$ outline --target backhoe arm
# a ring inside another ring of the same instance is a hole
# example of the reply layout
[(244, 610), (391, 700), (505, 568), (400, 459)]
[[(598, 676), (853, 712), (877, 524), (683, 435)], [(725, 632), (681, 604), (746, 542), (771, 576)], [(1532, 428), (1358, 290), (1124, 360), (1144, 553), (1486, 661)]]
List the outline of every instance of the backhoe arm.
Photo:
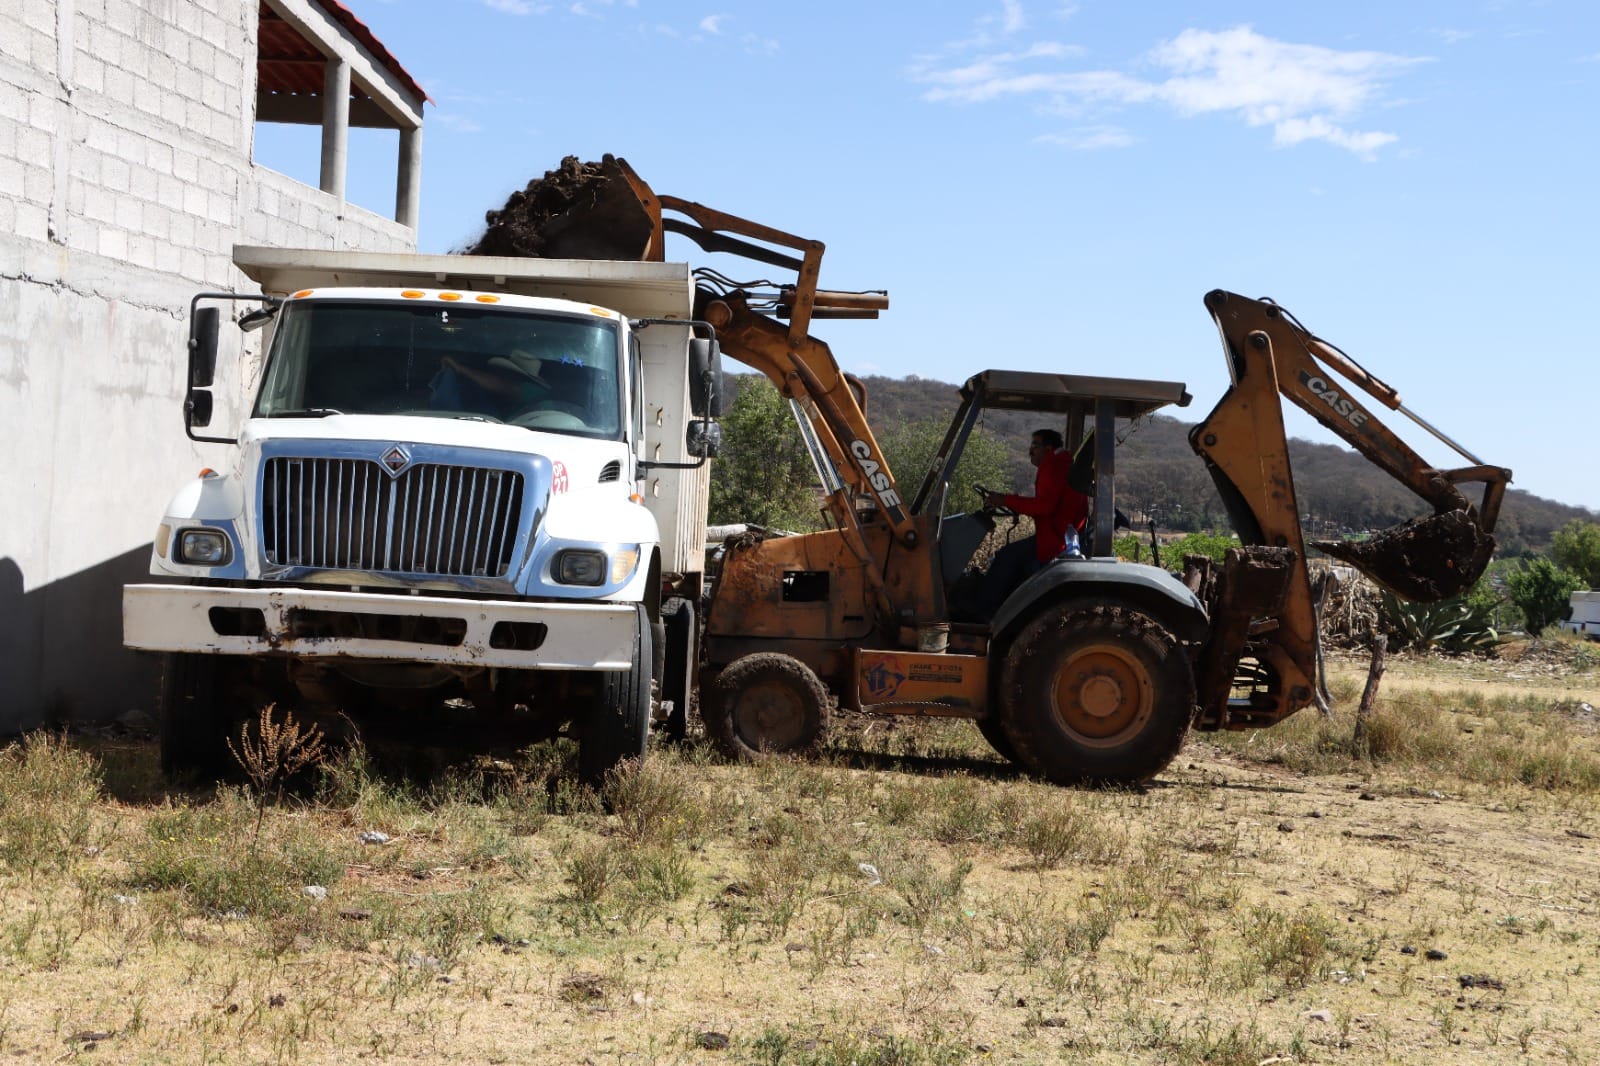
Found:
[[(1268, 346), (1278, 390), (1378, 466), (1434, 507), (1435, 512), (1464, 511), (1477, 515), (1476, 523), (1485, 535), (1492, 533), (1510, 473), (1502, 468), (1488, 466), (1406, 410), (1395, 389), (1368, 373), (1335, 347), (1305, 330), (1278, 305), (1216, 290), (1205, 297), (1228, 351), (1236, 390), (1240, 387), (1240, 353), (1248, 347)], [(1474, 465), (1444, 471), (1430, 466), (1332, 378), (1330, 369), (1388, 408), (1411, 416)], [(1486, 486), (1478, 508), (1470, 503), (1456, 485), (1472, 481)]]
[[(1205, 300), (1224, 342), (1233, 384), (1207, 418), (1190, 432), (1190, 444), (1207, 464), (1245, 549), (1233, 554), (1216, 582), (1212, 598), (1213, 630), (1200, 659), (1199, 698), (1202, 727), (1267, 725), (1323, 696), (1318, 679), (1318, 632), (1280, 398), (1287, 397), (1431, 506), (1434, 513), (1359, 542), (1317, 542), (1318, 548), (1357, 567), (1404, 600), (1435, 601), (1462, 593), (1480, 577), (1494, 550), (1493, 530), (1511, 471), (1486, 464), (1417, 419), (1474, 465), (1449, 470), (1430, 467), (1334, 377), (1334, 372), (1381, 405), (1411, 416), (1394, 391), (1333, 346), (1311, 334), (1276, 304), (1215, 290)], [(1459, 486), (1479, 482), (1485, 489), (1476, 507)]]

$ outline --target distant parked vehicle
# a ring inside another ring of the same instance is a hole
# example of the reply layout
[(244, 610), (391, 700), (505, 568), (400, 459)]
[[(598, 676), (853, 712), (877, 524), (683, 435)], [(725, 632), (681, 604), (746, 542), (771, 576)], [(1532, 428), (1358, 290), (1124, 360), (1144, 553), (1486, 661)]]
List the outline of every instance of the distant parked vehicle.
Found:
[(1563, 628), (1592, 640), (1600, 641), (1600, 589), (1589, 591), (1576, 591), (1571, 594), (1571, 614), (1569, 619), (1561, 623)]

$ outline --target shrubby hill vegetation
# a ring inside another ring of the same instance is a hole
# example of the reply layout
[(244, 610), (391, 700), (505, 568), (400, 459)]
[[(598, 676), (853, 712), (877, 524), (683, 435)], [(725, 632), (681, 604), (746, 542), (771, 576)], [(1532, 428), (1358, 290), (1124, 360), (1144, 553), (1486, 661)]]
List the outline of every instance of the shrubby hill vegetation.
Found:
[[(1158, 415), (1140, 424), (1119, 444), (1117, 498), (1123, 512), (1152, 515), (1162, 529), (1193, 531), (1227, 528), (1227, 518), (1209, 475), (1186, 441), (1192, 422)], [(1395, 525), (1422, 513), (1420, 500), (1349, 448), (1294, 439), (1289, 442), (1302, 516), (1321, 535), (1353, 533)], [(905, 427), (919, 427), (936, 442), (958, 405), (958, 385), (912, 376), (901, 379), (869, 376), (862, 379), (867, 389), (869, 419), (879, 436), (903, 434)], [(1496, 533), (1502, 557), (1548, 551), (1555, 533), (1575, 520), (1593, 522), (1600, 519), (1597, 512), (1544, 499), (1513, 487), (1508, 492)], [(1026, 491), (1033, 478), (1026, 461), (1025, 445), (1036, 418), (1012, 412), (988, 412), (982, 424), (987, 468), (1002, 463), (1001, 479)], [(913, 491), (923, 472), (921, 465), (901, 465), (895, 473)], [(755, 375), (729, 376), (730, 392)], [(952, 506), (967, 506), (953, 487)], [(992, 442), (1002, 446), (995, 457)]]

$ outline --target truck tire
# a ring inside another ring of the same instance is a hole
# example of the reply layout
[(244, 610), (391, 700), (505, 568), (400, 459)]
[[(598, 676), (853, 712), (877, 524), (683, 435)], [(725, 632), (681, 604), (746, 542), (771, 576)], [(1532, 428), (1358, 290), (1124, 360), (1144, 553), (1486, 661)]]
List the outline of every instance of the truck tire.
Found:
[(665, 665), (660, 697), (674, 705), (665, 722), (664, 734), (671, 741), (681, 741), (686, 739), (688, 716), (697, 664), (697, 631), (694, 604), (686, 599), (675, 597), (667, 600), (662, 609), (665, 632)]
[(651, 683), (654, 658), (651, 622), (641, 607), (637, 619), (633, 665), (629, 670), (603, 673), (598, 699), (581, 726), (578, 749), (578, 769), (581, 782), (595, 788), (601, 787), (608, 772), (627, 759), (643, 759), (646, 750), (651, 714)]
[(719, 674), (708, 691), (702, 690), (701, 713), (709, 736), (726, 757), (742, 762), (754, 762), (766, 755), (798, 753), (814, 749), (826, 733), (830, 698), (824, 684), (808, 666), (793, 657), (776, 653), (757, 653), (736, 660)]
[(233, 719), (222, 705), (221, 669), (217, 656), (197, 653), (169, 653), (164, 658), (159, 713), (160, 770), (171, 781), (215, 781), (226, 775), (233, 762), (227, 743)]
[(1146, 615), (1129, 607), (1103, 605), (1091, 607), (1067, 605), (1051, 608), (1028, 624), (1005, 653), (1000, 683), (1000, 720), (1022, 764), (1059, 784), (1137, 784), (1164, 769), (1177, 754), (1190, 724), (1194, 699), (1194, 680), (1189, 662), (1173, 635)]

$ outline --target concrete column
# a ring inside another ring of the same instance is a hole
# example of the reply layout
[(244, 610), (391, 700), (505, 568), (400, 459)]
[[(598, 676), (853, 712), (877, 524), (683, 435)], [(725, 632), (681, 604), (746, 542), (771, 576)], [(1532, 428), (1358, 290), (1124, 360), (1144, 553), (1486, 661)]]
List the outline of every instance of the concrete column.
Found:
[(350, 83), (350, 68), (347, 62), (338, 58), (331, 58), (326, 61), (323, 95), (323, 109), (320, 188), (342, 201), (345, 196), (349, 127)]
[(395, 220), (413, 230), (417, 229), (419, 220), (422, 130), (420, 125), (415, 127), (402, 127), (399, 132)]

